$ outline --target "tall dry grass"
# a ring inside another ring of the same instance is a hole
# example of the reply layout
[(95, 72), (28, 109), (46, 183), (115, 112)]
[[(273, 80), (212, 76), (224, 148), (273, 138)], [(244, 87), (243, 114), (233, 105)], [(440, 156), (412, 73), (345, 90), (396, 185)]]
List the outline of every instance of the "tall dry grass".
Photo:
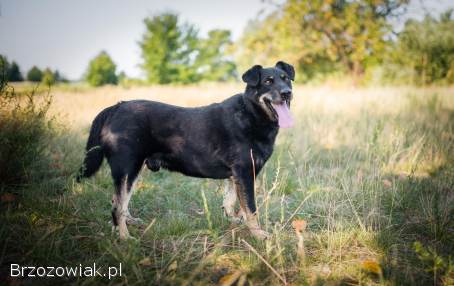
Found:
[[(36, 186), (21, 191), (17, 202), (9, 202), (1, 218), (6, 223), (0, 226), (1, 243), (7, 251), (1, 257), (2, 261), (75, 264), (88, 262), (109, 265), (124, 263), (124, 276), (114, 281), (123, 284), (173, 285), (270, 285), (286, 284), (299, 285), (449, 285), (453, 284), (454, 220), (454, 88), (446, 87), (417, 88), (405, 87), (358, 88), (322, 86), (296, 86), (292, 110), (297, 122), (295, 128), (280, 131), (275, 152), (258, 178), (256, 188), (261, 225), (273, 235), (267, 242), (254, 241), (244, 227), (232, 224), (221, 215), (222, 182), (190, 178), (167, 172), (151, 173), (144, 170), (131, 203), (131, 213), (144, 219), (149, 228), (130, 227), (131, 233), (139, 240), (119, 244), (116, 236), (110, 234), (109, 213), (112, 185), (108, 168), (104, 167), (96, 177), (76, 185), (71, 176), (59, 179), (61, 183)], [(121, 100), (140, 99), (156, 100), (183, 106), (197, 106), (217, 102), (242, 90), (243, 86), (214, 84), (182, 87), (147, 87), (133, 88), (109, 87), (76, 91), (55, 89), (51, 114), (58, 114), (69, 128), (67, 136), (59, 138), (55, 168), (75, 169), (82, 159), (84, 142), (92, 119), (102, 109)], [(109, 284), (106, 280), (93, 278), (67, 280), (79, 284)], [(294, 230), (291, 226), (303, 225), (307, 228)]]

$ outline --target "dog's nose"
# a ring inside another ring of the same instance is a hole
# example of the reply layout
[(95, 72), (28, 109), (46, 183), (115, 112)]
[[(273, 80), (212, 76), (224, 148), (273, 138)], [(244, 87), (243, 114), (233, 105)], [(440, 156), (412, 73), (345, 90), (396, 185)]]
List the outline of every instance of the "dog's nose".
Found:
[(282, 99), (287, 100), (291, 99), (292, 92), (291, 89), (285, 88), (287, 89), (284, 89), (280, 91), (280, 96), (281, 94)]

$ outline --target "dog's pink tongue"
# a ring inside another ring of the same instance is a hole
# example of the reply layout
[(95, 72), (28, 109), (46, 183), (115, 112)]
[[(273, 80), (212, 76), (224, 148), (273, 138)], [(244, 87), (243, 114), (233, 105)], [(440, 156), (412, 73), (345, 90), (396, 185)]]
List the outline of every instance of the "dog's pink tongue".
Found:
[(279, 127), (284, 128), (288, 128), (293, 126), (294, 122), (293, 123), (293, 118), (288, 107), (286, 103), (280, 104), (276, 104), (272, 103), (273, 107), (277, 113), (278, 115), (278, 121)]

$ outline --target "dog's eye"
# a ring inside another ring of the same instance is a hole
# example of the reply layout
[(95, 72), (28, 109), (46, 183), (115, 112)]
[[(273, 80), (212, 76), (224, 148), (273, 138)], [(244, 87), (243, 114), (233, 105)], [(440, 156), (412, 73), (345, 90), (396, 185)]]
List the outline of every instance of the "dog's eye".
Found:
[(273, 83), (273, 79), (271, 78), (266, 79), (264, 82), (266, 85), (271, 85)]
[(282, 80), (287, 81), (288, 79), (288, 78), (285, 74), (281, 74), (281, 76), (280, 76)]

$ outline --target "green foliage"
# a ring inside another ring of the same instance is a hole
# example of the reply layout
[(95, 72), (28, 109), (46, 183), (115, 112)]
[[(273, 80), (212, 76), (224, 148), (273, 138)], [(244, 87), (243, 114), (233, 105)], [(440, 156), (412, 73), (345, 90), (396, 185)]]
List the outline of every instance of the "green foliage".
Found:
[(14, 61), (10, 64), (5, 56), (0, 55), (0, 80), (4, 80), (14, 82), (23, 81), (23, 77), (20, 71), (18, 64)]
[(116, 65), (108, 54), (104, 51), (102, 51), (94, 58), (90, 61), (85, 77), (86, 81), (92, 86), (99, 86), (107, 84), (118, 84), (118, 79), (116, 73)]
[(43, 72), (42, 79), (42, 83), (43, 83), (48, 86), (52, 85), (56, 82), (56, 78), (53, 72), (48, 68), (46, 68)]
[(58, 70), (55, 70), (53, 73), (53, 77), (55, 81), (56, 82), (60, 82), (64, 83), (68, 82), (68, 78), (67, 80), (64, 76), (62, 76)]
[(212, 30), (208, 32), (208, 37), (205, 39), (200, 39), (198, 46), (198, 54), (196, 60), (197, 69), (202, 79), (208, 81), (225, 81), (236, 78), (236, 65), (230, 60), (225, 58), (232, 46), (230, 30)]
[(6, 57), (1, 55), (0, 56), (0, 80), (8, 80), (9, 76), (9, 68), (10, 66), (8, 61)]
[(370, 1), (366, 0), (358, 1), (325, 1), (289, 0), (274, 12), (262, 20), (257, 20), (252, 23), (239, 42), (239, 60), (243, 68), (258, 62), (267, 65), (271, 65), (282, 59), (295, 64), (298, 71), (298, 80), (303, 81), (325, 74), (338, 71), (345, 72), (355, 76), (362, 75), (368, 67), (380, 62), (386, 45), (385, 37), (392, 30), (387, 18), (397, 12), (407, 1), (403, 0), (391, 1)]
[(23, 77), (20, 71), (20, 69), (18, 65), (15, 61), (13, 61), (9, 69), (9, 81), (14, 82), (18, 82), (23, 81)]
[(440, 15), (438, 20), (428, 15), (421, 21), (411, 19), (406, 22), (404, 30), (399, 34), (397, 44), (391, 59), (395, 66), (391, 66), (391, 74), (394, 74), (392, 68), (397, 69), (408, 68), (409, 72), (401, 77), (400, 80), (405, 80), (409, 83), (421, 84), (425, 84), (443, 81), (449, 83), (454, 83), (454, 19), (452, 19), (452, 9)]
[(180, 23), (178, 15), (170, 13), (166, 13), (143, 20), (146, 26), (146, 30), (140, 43), (143, 61), (142, 68), (146, 74), (148, 83), (166, 84), (169, 83), (193, 83), (202, 80), (227, 80), (235, 77), (235, 65), (230, 61), (225, 59), (226, 51), (231, 43), (230, 36), (230, 32), (225, 30), (216, 30), (210, 31), (207, 39), (201, 39), (198, 35), (198, 31), (194, 26), (187, 23)]
[(180, 24), (177, 14), (167, 13), (144, 19), (146, 30), (139, 44), (141, 48), (143, 61), (142, 68), (145, 72), (149, 83), (153, 83), (164, 84), (172, 82), (181, 82), (186, 83), (198, 79), (193, 66), (195, 55), (195, 49), (197, 42), (197, 31), (192, 25), (186, 24)]
[(46, 147), (53, 133), (52, 123), (47, 117), (48, 110), (51, 103), (51, 98), (45, 96), (44, 100), (36, 101), (33, 93), (26, 94), (25, 98), (17, 96), (12, 88), (7, 85), (3, 80), (0, 83), (0, 164), (1, 168), (0, 177), (0, 185), (14, 185), (28, 183), (34, 178), (42, 178), (41, 175), (33, 176), (33, 174), (38, 174), (47, 170), (43, 162), (47, 162)]
[(27, 76), (27, 80), (33, 82), (41, 82), (42, 80), (43, 74), (41, 70), (38, 67), (34, 66), (28, 71)]
[(452, 285), (454, 282), (454, 265), (450, 257), (447, 258), (439, 255), (435, 250), (430, 247), (424, 247), (421, 242), (417, 241), (414, 244), (414, 249), (419, 259), (425, 266), (425, 270), (433, 275), (434, 282), (433, 280), (434, 285)]
[(127, 80), (128, 78), (125, 72), (123, 71), (121, 71), (118, 75), (118, 83), (120, 83), (120, 84)]

